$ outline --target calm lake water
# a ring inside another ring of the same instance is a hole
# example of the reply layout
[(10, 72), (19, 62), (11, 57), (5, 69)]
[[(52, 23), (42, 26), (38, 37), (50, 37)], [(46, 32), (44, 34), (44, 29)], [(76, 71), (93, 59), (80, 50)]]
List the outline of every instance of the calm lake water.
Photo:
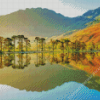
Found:
[(6, 54), (0, 55), (0, 100), (100, 100), (100, 53), (80, 53), (74, 54), (76, 53), (71, 54), (55, 53), (35, 53), (33, 54)]

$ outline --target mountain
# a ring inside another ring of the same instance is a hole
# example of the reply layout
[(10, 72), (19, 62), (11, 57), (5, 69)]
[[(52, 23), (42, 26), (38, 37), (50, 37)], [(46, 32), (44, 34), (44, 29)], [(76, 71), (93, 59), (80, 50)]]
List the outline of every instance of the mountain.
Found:
[(76, 32), (69, 36), (69, 37), (71, 41), (75, 41), (76, 39), (82, 42), (84, 42), (88, 44), (88, 43), (92, 43), (92, 42), (100, 44), (100, 23), (96, 23), (98, 24), (93, 25), (82, 30), (80, 30)]
[(81, 16), (76, 17), (72, 18), (66, 17), (62, 15), (51, 10), (39, 8), (34, 8), (28, 9), (28, 8), (25, 10), (20, 10), (4, 16), (0, 16), (0, 35), (3, 36), (11, 36), (15, 34), (17, 35), (19, 34), (23, 34), (31, 37), (32, 36), (37, 36), (50, 37), (60, 35), (63, 33), (66, 33), (66, 35), (71, 34), (73, 32), (67, 33), (67, 31), (71, 31), (77, 29), (82, 29), (86, 27), (87, 26), (86, 24), (95, 20), (96, 17), (100, 15), (100, 8), (94, 9), (96, 10), (91, 10), (87, 12)]
[(20, 10), (16, 12), (9, 14), (5, 16), (1, 16), (0, 19), (0, 34), (2, 35), (6, 35), (8, 36), (14, 34), (22, 34), (32, 36), (39, 36), (50, 37), (50, 36), (62, 34), (64, 31), (65, 33), (65, 27), (64, 25), (68, 26), (68, 23), (65, 23), (65, 20), (69, 21), (70, 19), (71, 18), (67, 18), (60, 14), (57, 14), (53, 11), (47, 9), (37, 8), (36, 9), (32, 8), (33, 9)]

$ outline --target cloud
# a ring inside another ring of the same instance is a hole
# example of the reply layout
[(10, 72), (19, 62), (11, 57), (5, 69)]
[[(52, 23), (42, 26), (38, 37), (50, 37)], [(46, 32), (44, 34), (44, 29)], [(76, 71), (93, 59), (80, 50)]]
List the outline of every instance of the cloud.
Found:
[(100, 7), (100, 0), (60, 0), (65, 4), (70, 3), (77, 7), (81, 7), (86, 10), (95, 9), (99, 7)]
[(51, 10), (54, 10), (55, 12), (63, 14), (65, 16), (73, 17), (81, 15), (86, 11), (84, 10), (83, 9), (78, 7), (78, 8), (71, 4), (72, 3), (68, 3), (64, 4), (61, 0), (8, 0), (10, 1), (6, 0), (0, 0), (0, 15), (5, 15), (11, 13), (20, 9), (24, 9), (23, 10), (27, 8), (35, 8), (39, 7), (43, 8), (47, 8)]

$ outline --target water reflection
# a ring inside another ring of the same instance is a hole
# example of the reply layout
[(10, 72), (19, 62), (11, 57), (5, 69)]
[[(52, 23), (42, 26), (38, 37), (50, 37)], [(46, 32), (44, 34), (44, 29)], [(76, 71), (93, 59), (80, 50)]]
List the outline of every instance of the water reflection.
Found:
[[(67, 84), (67, 82), (61, 85), (62, 86), (57, 86), (57, 87), (51, 90), (39, 92), (31, 92), (33, 91), (28, 92), (24, 90), (23, 91), (19, 91), (19, 90), (9, 86), (4, 85), (0, 85), (0, 88), (3, 88), (1, 89), (0, 90), (0, 95), (1, 93), (0, 98), (2, 100), (52, 100), (50, 99), (55, 100), (99, 100), (100, 98), (100, 92), (93, 90), (88, 88), (82, 84), (74, 82), (68, 82)], [(80, 87), (81, 87), (77, 92), (77, 94), (72, 94)], [(5, 89), (6, 87), (6, 91)]]
[(7, 68), (8, 67), (12, 65), (13, 58), (14, 59), (12, 54), (7, 54), (5, 55), (4, 56), (4, 64)]
[(36, 67), (43, 66), (46, 64), (45, 61), (44, 53), (36, 53), (36, 58), (35, 65)]
[(0, 54), (0, 68), (3, 68), (3, 64), (2, 57), (4, 55)]
[(18, 54), (12, 54), (8, 53), (10, 54), (1, 54), (0, 57), (0, 68), (7, 67), (8, 67), (12, 66), (13, 69), (17, 69), (15, 68), (20, 69), (24, 69), (26, 66), (27, 68), (30, 63), (31, 58), (30, 58), (29, 54), (20, 54), (22, 53)]
[[(0, 68), (3, 68), (1, 71), (0, 69), (0, 75), (2, 76), (0, 82), (0, 84), (5, 84), (19, 89), (22, 90), (24, 89), (28, 91), (46, 91), (50, 90), (67, 82), (73, 81), (78, 83), (82, 83), (92, 75), (94, 76), (85, 84), (85, 85), (90, 88), (93, 89), (100, 91), (100, 71), (99, 69), (96, 73), (92, 73), (99, 68), (100, 63), (100, 53), (58, 53), (50, 52), (52, 53), (47, 53), (21, 54), (6, 54), (0, 55)], [(19, 69), (24, 69), (22, 70), (17, 70)], [(4, 69), (3, 66), (4, 67), (6, 68)], [(6, 69), (8, 70), (5, 70)]]

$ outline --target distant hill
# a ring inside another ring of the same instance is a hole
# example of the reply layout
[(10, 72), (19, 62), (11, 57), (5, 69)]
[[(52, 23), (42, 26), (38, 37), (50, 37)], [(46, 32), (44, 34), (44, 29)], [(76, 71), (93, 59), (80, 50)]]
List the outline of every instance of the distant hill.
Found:
[(87, 12), (81, 16), (76, 17), (72, 18), (66, 17), (62, 15), (51, 10), (39, 8), (30, 8), (32, 9), (20, 10), (4, 16), (0, 16), (0, 35), (3, 36), (12, 36), (14, 34), (23, 34), (29, 36), (37, 36), (50, 37), (60, 35), (63, 33), (66, 33), (66, 35), (72, 34), (72, 32), (68, 33), (70, 32), (67, 33), (67, 31), (71, 31), (77, 29), (82, 29), (86, 27), (87, 26), (86, 24), (90, 22), (95, 20), (96, 17), (100, 15), (100, 8), (94, 9), (96, 10), (91, 10)]

